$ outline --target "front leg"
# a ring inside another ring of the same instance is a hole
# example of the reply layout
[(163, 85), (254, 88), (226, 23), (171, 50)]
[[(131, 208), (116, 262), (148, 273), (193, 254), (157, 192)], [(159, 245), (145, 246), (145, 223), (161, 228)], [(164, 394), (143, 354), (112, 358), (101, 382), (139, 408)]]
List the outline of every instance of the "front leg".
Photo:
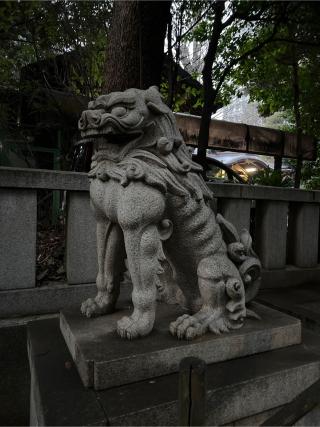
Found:
[(156, 224), (150, 224), (142, 228), (124, 230), (125, 245), (126, 249), (129, 269), (133, 285), (132, 300), (134, 306), (134, 310), (131, 316), (122, 318), (118, 323), (117, 328), (118, 332), (121, 337), (131, 339), (149, 334), (153, 327), (155, 316), (157, 289), (159, 282), (158, 274), (161, 274), (161, 266), (160, 262), (164, 259), (159, 231)]
[(97, 225), (97, 244), (98, 266), (98, 273), (96, 282), (98, 293), (94, 298), (90, 298), (83, 302), (81, 306), (81, 310), (84, 315), (88, 317), (97, 316), (113, 312), (120, 290), (120, 283), (124, 269), (124, 263), (125, 253), (123, 235), (122, 231), (118, 224), (111, 223), (107, 218), (99, 218)]

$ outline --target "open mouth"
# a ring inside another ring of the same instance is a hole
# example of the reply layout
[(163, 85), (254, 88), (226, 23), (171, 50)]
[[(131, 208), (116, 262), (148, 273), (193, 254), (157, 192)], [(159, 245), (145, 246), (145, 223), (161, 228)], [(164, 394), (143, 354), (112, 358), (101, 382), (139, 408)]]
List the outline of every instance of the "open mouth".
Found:
[(100, 132), (98, 133), (90, 130), (85, 133), (84, 137), (79, 141), (82, 143), (87, 143), (97, 141), (118, 145), (124, 145), (129, 143), (135, 140), (141, 136), (143, 132), (141, 131), (137, 131), (130, 133), (114, 133), (109, 131), (108, 133)]
[(126, 144), (136, 139), (142, 135), (142, 132), (132, 132), (134, 133), (118, 134), (110, 134), (104, 135), (104, 139), (105, 139), (107, 143), (115, 144), (120, 145)]

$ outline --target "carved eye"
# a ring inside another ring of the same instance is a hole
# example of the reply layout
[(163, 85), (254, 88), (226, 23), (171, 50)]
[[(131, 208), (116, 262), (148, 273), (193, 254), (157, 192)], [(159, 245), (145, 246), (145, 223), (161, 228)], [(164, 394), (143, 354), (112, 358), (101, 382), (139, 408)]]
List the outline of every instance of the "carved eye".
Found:
[(121, 106), (116, 106), (112, 108), (111, 113), (111, 114), (116, 116), (118, 117), (122, 117), (127, 114), (127, 109)]

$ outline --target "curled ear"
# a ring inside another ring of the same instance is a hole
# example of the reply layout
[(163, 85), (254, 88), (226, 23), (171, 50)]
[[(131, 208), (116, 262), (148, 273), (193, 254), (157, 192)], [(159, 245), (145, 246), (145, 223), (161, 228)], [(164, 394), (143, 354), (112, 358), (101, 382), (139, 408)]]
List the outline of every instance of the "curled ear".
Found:
[(156, 114), (165, 114), (171, 111), (170, 110), (169, 108), (162, 100), (159, 90), (157, 86), (150, 86), (145, 92), (145, 100), (146, 104), (151, 111)]
[(148, 90), (149, 91), (150, 90), (151, 91), (155, 91), (159, 93), (160, 93), (159, 87), (155, 85), (151, 86), (150, 86)]
[(171, 237), (173, 230), (173, 222), (168, 219), (163, 219), (158, 226), (159, 236), (162, 241), (169, 239)]

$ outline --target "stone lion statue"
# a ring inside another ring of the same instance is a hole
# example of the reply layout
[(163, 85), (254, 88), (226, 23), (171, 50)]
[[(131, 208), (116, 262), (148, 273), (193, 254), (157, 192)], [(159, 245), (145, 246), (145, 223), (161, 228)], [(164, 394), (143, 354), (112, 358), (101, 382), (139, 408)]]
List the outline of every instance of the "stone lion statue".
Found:
[(261, 265), (251, 247), (251, 237), (245, 229), (239, 235), (235, 228), (220, 215), (215, 216), (209, 204), (213, 195), (200, 175), (201, 167), (193, 161), (176, 125), (174, 115), (162, 100), (156, 86), (146, 90), (132, 89), (100, 96), (88, 105), (88, 110), (84, 111), (79, 121), (79, 128), (84, 139), (94, 139), (95, 149), (89, 174), (91, 202), (97, 221), (98, 276), (96, 281), (98, 292), (95, 298), (91, 298), (82, 303), (81, 312), (88, 317), (103, 315), (114, 311), (127, 258), (127, 264), (133, 286), (132, 299), (134, 308), (131, 316), (122, 318), (117, 324), (117, 331), (121, 337), (131, 339), (150, 334), (154, 324), (158, 294), (182, 305), (187, 312), (170, 324), (170, 332), (179, 338), (192, 339), (209, 331), (219, 333), (241, 327), (246, 317), (256, 315), (245, 306), (258, 293)]

